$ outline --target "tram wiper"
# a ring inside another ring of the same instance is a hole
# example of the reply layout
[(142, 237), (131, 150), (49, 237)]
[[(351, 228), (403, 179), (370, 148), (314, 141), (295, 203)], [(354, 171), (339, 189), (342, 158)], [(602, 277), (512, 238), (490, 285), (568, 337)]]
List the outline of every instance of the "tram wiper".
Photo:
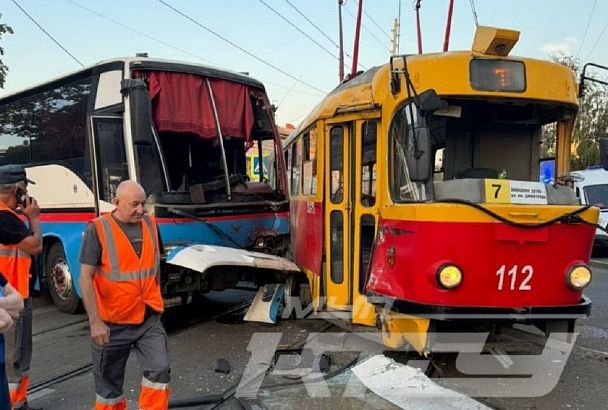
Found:
[(167, 211), (179, 216), (185, 217), (191, 219), (198, 221), (204, 224), (208, 227), (217, 235), (222, 239), (230, 242), (234, 244), (239, 249), (244, 249), (242, 245), (237, 242), (231, 237), (223, 231), (214, 225), (208, 222), (204, 219), (185, 211), (179, 209), (173, 208), (168, 208)]

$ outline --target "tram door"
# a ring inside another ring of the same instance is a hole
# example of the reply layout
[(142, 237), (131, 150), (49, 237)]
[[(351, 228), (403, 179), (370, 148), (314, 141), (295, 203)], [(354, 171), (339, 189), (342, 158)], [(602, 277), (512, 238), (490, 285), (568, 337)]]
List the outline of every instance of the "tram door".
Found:
[(351, 288), (350, 271), (350, 215), (349, 211), (351, 192), (349, 155), (351, 138), (351, 123), (340, 123), (325, 126), (325, 150), (326, 172), (324, 221), (325, 265), (323, 272), (324, 276), (323, 281), (325, 285), (326, 307), (330, 310), (350, 310), (351, 301), (350, 286)]
[(377, 124), (377, 120), (357, 120), (352, 122), (327, 125), (326, 130), (326, 174), (325, 229), (325, 245), (326, 263), (324, 273), (327, 308), (331, 310), (350, 310), (352, 322), (371, 325), (375, 323), (374, 307), (363, 297), (368, 263), (375, 234), (376, 212)]

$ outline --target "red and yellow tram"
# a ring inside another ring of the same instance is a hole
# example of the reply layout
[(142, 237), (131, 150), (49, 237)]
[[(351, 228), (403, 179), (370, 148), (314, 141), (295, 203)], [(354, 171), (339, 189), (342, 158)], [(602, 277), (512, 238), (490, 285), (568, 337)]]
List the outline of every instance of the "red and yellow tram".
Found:
[(581, 206), (568, 183), (539, 183), (539, 165), (544, 151), (555, 151), (555, 172), (557, 176), (569, 173), (571, 137), (577, 113), (577, 84), (571, 69), (556, 63), (508, 55), (520, 33), (508, 30), (479, 27), (472, 50), (393, 57), (388, 64), (371, 69), (339, 85), (314, 109), (284, 144), (290, 194), (291, 243), (294, 259), (306, 275), (314, 309), (349, 313), (352, 323), (380, 327), (386, 344), (395, 348), (407, 342), (420, 352), (428, 351), (431, 343), (430, 332), (466, 322), (475, 326), (517, 321), (533, 323), (543, 329), (572, 329), (575, 319), (589, 314), (591, 303), (582, 293), (591, 280), (589, 261), (599, 209)]

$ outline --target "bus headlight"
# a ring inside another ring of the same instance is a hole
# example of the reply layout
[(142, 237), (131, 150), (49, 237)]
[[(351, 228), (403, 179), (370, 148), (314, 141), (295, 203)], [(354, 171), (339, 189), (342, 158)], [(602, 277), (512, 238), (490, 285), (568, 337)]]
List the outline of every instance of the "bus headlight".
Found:
[(588, 267), (581, 265), (574, 265), (569, 269), (567, 273), (566, 278), (567, 283), (571, 288), (579, 290), (584, 288), (590, 284), (592, 276), (590, 269)]
[(449, 290), (454, 289), (459, 286), (462, 282), (463, 276), (462, 271), (457, 266), (453, 265), (443, 265), (438, 269), (436, 278), (439, 285), (445, 289)]

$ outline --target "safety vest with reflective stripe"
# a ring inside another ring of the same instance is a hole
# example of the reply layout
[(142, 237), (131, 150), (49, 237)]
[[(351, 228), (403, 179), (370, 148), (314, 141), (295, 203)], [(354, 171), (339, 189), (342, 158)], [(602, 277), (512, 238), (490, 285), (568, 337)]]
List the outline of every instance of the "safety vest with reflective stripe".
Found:
[[(18, 245), (4, 245), (0, 244), (0, 270), (8, 281), (20, 294), (25, 299), (29, 297), (29, 284), (31, 261), (31, 256), (27, 253), (19, 249)], [(0, 210), (11, 212), (16, 218), (20, 218), (12, 209), (7, 206), (4, 202), (0, 201)]]
[(128, 237), (109, 213), (92, 220), (94, 224), (102, 249), (101, 262), (94, 276), (93, 282), (99, 316), (103, 321), (118, 324), (141, 324), (144, 320), (146, 305), (158, 312), (163, 312), (163, 302), (159, 283), (156, 278), (160, 268), (160, 259), (157, 230), (154, 218), (145, 214), (141, 222), (142, 234), (142, 244), (141, 253), (138, 257)]

